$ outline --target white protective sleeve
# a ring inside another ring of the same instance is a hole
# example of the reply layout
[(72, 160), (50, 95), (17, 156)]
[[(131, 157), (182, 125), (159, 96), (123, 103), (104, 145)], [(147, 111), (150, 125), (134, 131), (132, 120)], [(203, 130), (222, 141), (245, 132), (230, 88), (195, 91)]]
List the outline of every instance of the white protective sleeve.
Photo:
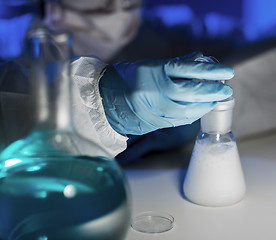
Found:
[(95, 56), (82, 56), (71, 62), (71, 74), (73, 81), (73, 119), (76, 130), (79, 134), (93, 141), (102, 147), (113, 157), (125, 150), (127, 146), (126, 142), (128, 138), (116, 132), (110, 125), (106, 118), (99, 90), (99, 81), (102, 71), (106, 65), (105, 63)]

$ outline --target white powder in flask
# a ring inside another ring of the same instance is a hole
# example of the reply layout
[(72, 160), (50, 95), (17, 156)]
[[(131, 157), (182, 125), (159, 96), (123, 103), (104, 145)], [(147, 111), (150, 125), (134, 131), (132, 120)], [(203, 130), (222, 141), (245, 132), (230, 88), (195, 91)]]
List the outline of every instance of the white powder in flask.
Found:
[(233, 204), (241, 200), (245, 193), (246, 189), (245, 182), (238, 152), (237, 146), (235, 141), (229, 142), (219, 142), (215, 143), (208, 138), (206, 139), (198, 139), (195, 144), (191, 159), (184, 183), (184, 191), (185, 195), (190, 201), (200, 205), (209, 206), (225, 206)]

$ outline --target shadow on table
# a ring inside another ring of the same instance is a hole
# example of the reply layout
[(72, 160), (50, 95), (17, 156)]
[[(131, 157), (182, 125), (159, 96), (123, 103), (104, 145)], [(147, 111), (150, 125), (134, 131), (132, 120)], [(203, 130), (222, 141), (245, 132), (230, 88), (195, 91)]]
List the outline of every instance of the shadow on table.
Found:
[(177, 187), (177, 190), (183, 199), (189, 201), (185, 196), (183, 188), (183, 185), (189, 163), (194, 144), (192, 143), (179, 148), (165, 151), (159, 151), (153, 152), (127, 165), (122, 166), (124, 170), (130, 174), (132, 178), (141, 178), (144, 180), (152, 177), (156, 174), (162, 174), (163, 171), (175, 171), (175, 183)]
[(148, 154), (127, 164), (122, 165), (123, 169), (130, 170), (159, 170), (164, 169), (162, 170), (168, 169), (166, 170), (173, 169), (186, 169), (188, 166), (193, 148), (194, 144), (193, 142), (191, 143), (183, 146), (179, 148), (170, 149), (170, 150), (159, 151), (155, 151)]

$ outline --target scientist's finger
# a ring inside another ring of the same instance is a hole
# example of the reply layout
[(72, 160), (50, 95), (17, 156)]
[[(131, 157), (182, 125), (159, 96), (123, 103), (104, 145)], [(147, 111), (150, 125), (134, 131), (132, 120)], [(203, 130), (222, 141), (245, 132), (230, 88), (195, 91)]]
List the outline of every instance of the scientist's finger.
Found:
[(186, 61), (188, 60), (195, 61), (195, 60), (203, 57), (204, 56), (202, 52), (200, 51), (196, 51), (194, 52), (193, 52), (189, 54), (182, 56), (177, 57), (169, 60), (170, 61), (179, 61), (186, 60)]
[(166, 127), (173, 126), (178, 126), (188, 124), (190, 124), (200, 118), (215, 107), (216, 103), (216, 101), (212, 102), (181, 102), (171, 101), (167, 101), (163, 103), (163, 105), (162, 110), (154, 112), (153, 114), (157, 115), (159, 119), (159, 121), (163, 121), (171, 124), (166, 124)]
[(200, 82), (189, 80), (173, 80), (175, 81), (170, 80), (162, 89), (166, 96), (175, 101), (196, 102), (207, 102), (220, 101), (225, 99), (229, 97), (234, 93), (231, 87), (225, 84), (218, 82), (214, 82), (200, 81)]
[(184, 61), (170, 61), (165, 64), (165, 70), (166, 74), (170, 77), (177, 78), (195, 79), (214, 80), (228, 80), (234, 77), (234, 70), (230, 67), (222, 64), (214, 63), (203, 62), (193, 61), (188, 61), (182, 60)]

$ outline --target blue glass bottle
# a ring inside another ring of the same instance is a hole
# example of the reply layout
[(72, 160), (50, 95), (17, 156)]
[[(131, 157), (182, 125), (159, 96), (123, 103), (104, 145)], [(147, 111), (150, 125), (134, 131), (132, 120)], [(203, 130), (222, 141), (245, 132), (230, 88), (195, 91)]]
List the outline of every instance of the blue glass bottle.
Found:
[(71, 90), (70, 69), (70, 39), (66, 33), (53, 33), (44, 27), (36, 27), (29, 37), (29, 46), (31, 54), (31, 68), (30, 75), (32, 90), (32, 103), (34, 107), (34, 128), (26, 138), (14, 142), (1, 153), (0, 160), (0, 239), (53, 240), (84, 240), (88, 239), (105, 240), (124, 239), (126, 233), (129, 226), (130, 214), (128, 189), (125, 178), (118, 164), (99, 146), (77, 135), (73, 127), (71, 116), (70, 94)]

